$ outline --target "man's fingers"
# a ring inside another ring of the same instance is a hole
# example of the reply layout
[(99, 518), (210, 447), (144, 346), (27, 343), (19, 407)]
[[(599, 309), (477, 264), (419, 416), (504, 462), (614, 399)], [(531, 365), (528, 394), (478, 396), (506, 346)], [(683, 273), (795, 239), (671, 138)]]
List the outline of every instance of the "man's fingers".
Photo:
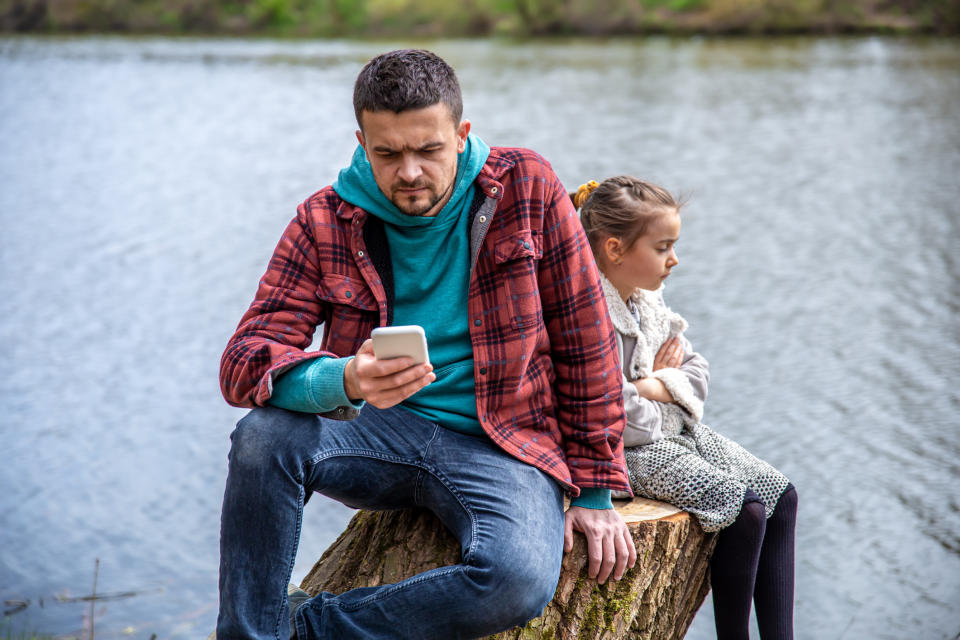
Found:
[(573, 523), (569, 511), (565, 514), (564, 533), (564, 552), (570, 552), (573, 547)]
[(606, 582), (612, 571), (616, 563), (616, 556), (617, 552), (614, 541), (614, 536), (612, 531), (606, 531), (601, 538), (602, 552), (602, 558), (600, 570), (597, 576), (598, 583), (602, 584)]
[(362, 344), (360, 348), (357, 353), (357, 355), (362, 354), (374, 354), (372, 339), (368, 338)]
[(399, 393), (402, 397), (401, 399), (405, 399), (412, 395), (435, 380), (437, 376), (433, 373), (428, 371), (425, 375), (420, 376), (404, 384), (399, 387), (395, 388), (395, 392)]
[(616, 555), (616, 561), (614, 566), (612, 575), (613, 579), (617, 581), (622, 578), (627, 566), (629, 558), (629, 552), (627, 543), (623, 535), (622, 531), (618, 531), (614, 534), (613, 539)]
[(596, 534), (587, 535), (588, 561), (588, 577), (592, 579), (597, 578), (601, 568), (601, 564), (603, 560), (603, 541), (601, 536)]
[(363, 358), (357, 367), (361, 367), (360, 374), (366, 377), (373, 378), (380, 378), (390, 376), (406, 370), (413, 367), (413, 359), (407, 356), (382, 360), (376, 359), (372, 353)]
[(357, 365), (356, 373), (359, 385), (367, 401), (380, 408), (385, 408), (405, 399), (436, 379), (430, 364), (422, 364), (408, 367), (398, 372), (383, 376), (370, 375), (376, 371), (376, 363), (366, 363), (370, 366)]
[(398, 372), (383, 376), (374, 377), (379, 386), (385, 389), (400, 389), (412, 383), (418, 382), (428, 377), (432, 372), (432, 366), (428, 364), (420, 364), (403, 369)]
[[(378, 408), (388, 408), (398, 404), (432, 382), (436, 379), (436, 375), (429, 371), (427, 374), (418, 377), (400, 386), (387, 388), (377, 387), (375, 382), (371, 384), (372, 390), (367, 395), (367, 401)], [(383, 383), (383, 379), (377, 382)]]
[(626, 527), (623, 533), (628, 550), (628, 561), (627, 563), (629, 568), (633, 568), (635, 566), (637, 558), (637, 553), (634, 541), (628, 527)]

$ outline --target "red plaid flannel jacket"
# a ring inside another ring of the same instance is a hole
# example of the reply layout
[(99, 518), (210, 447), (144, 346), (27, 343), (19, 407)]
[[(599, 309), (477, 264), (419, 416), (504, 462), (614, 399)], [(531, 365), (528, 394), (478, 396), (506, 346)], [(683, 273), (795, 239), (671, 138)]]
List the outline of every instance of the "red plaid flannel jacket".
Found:
[[(622, 406), (619, 357), (596, 266), (580, 222), (562, 184), (544, 158), (526, 149), (494, 148), (476, 181), (486, 200), (473, 214), (472, 229), (487, 228), (474, 250), (469, 287), (468, 318), (475, 365), (477, 414), (484, 430), (503, 450), (551, 475), (576, 496), (583, 487), (629, 490), (620, 438), (626, 420)], [(306, 359), (327, 355), (343, 357), (354, 354), (375, 327), (391, 323), (392, 283), (388, 258), (383, 260), (385, 235), (370, 233), (378, 221), (361, 209), (341, 200), (330, 186), (306, 199), (280, 239), (253, 301), (222, 356), (220, 379), (223, 395), (232, 406), (262, 406), (271, 395), (273, 378)], [(325, 329), (320, 351), (304, 352), (321, 322)], [(349, 410), (340, 408), (340, 417), (349, 416)]]

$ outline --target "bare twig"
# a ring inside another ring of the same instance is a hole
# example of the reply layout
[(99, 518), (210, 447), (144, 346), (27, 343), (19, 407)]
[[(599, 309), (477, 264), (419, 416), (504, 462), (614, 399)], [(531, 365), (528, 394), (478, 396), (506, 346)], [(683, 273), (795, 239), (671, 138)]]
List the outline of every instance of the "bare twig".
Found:
[(99, 558), (96, 558), (95, 563), (95, 568), (93, 588), (90, 604), (90, 640), (94, 640), (94, 621), (97, 584), (99, 568)]

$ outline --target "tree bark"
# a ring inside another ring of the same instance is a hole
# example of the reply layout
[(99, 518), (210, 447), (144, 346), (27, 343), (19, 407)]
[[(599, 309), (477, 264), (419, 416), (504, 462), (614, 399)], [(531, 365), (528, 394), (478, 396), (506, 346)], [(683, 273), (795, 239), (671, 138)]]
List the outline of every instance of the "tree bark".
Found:
[[(705, 534), (694, 517), (667, 504), (638, 498), (631, 501), (617, 501), (616, 506), (630, 527), (638, 554), (637, 564), (619, 581), (608, 580), (604, 586), (588, 578), (585, 537), (577, 533), (573, 550), (565, 555), (556, 594), (541, 616), (520, 627), (488, 637), (492, 640), (521, 639), (565, 640), (580, 639), (681, 639), (709, 590), (708, 566), (716, 535)], [(459, 544), (433, 514), (424, 510), (402, 510), (382, 512), (359, 511), (339, 538), (324, 553), (300, 585), (313, 596), (323, 591), (338, 593), (357, 587), (394, 583), (431, 568), (458, 563), (460, 554)]]

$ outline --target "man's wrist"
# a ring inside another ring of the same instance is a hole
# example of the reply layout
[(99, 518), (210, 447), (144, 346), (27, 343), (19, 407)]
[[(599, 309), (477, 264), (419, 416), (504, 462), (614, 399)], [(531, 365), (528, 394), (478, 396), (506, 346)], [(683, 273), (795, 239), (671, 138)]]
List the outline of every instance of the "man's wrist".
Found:
[(350, 358), (346, 364), (343, 371), (343, 386), (345, 394), (350, 401), (356, 403), (362, 400), (362, 394), (354, 383), (355, 377), (355, 358)]
[(582, 488), (579, 496), (571, 499), (571, 507), (579, 507), (598, 510), (613, 509), (611, 497), (611, 490), (602, 488)]

